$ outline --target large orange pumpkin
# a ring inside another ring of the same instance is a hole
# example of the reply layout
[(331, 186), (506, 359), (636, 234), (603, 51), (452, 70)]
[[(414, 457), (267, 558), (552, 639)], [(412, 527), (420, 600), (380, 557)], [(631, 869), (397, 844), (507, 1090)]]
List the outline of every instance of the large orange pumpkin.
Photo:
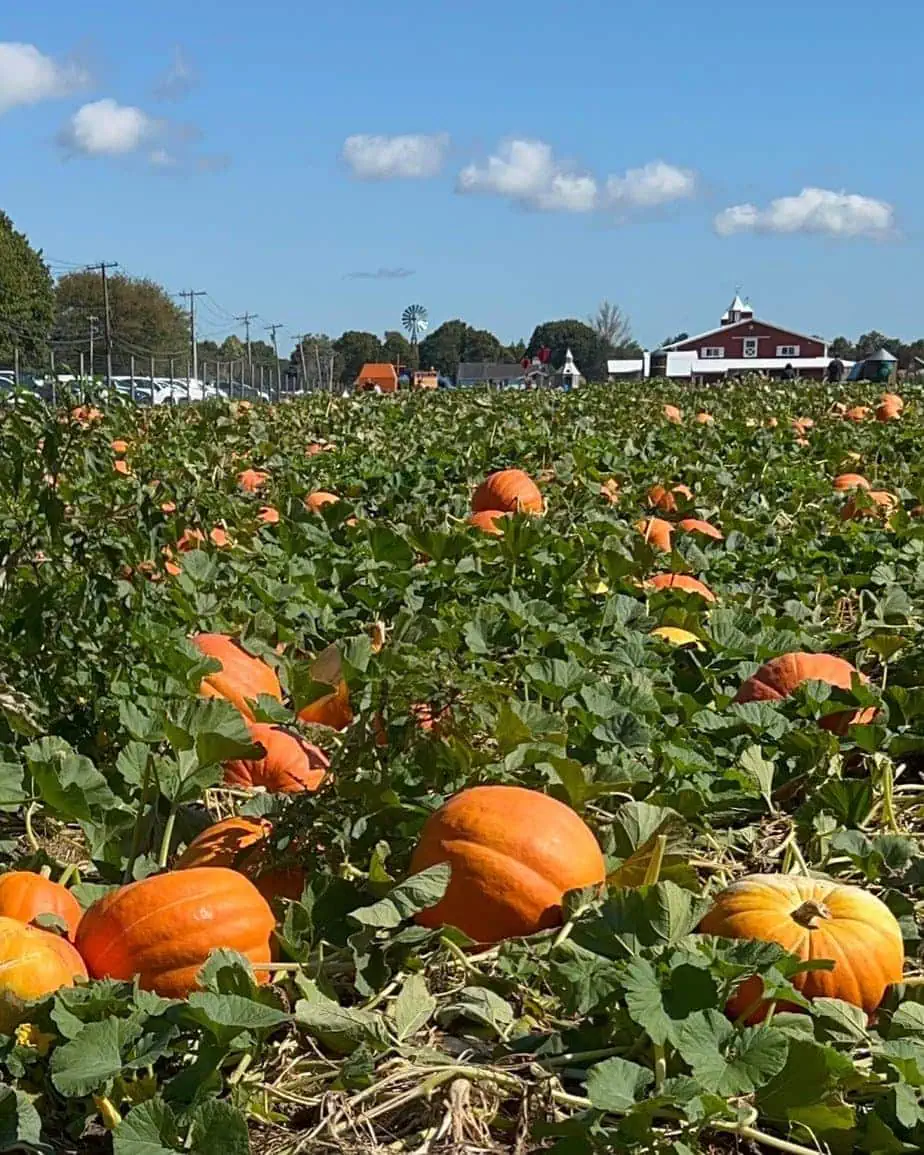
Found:
[(657, 591), (672, 590), (679, 590), (686, 593), (698, 595), (708, 602), (715, 602), (716, 598), (714, 594), (704, 583), (689, 575), (677, 573), (661, 573), (650, 578), (645, 584)]
[(844, 415), (845, 419), (854, 422), (861, 422), (867, 419), (870, 415), (870, 409), (866, 406), (855, 406), (848, 409)]
[[(73, 986), (77, 979), (88, 979), (87, 970), (79, 953), (69, 942), (53, 933), (27, 925), (16, 918), (0, 917), (0, 991), (23, 1001), (39, 999), (65, 986)], [(17, 1021), (14, 1007), (0, 1000), (0, 1033), (10, 1034)]]
[[(138, 976), (141, 986), (166, 997), (183, 998), (197, 987), (197, 974), (213, 949), (230, 949), (246, 956), (253, 964), (270, 962), (270, 938), (276, 922), (268, 903), (248, 879), (236, 871), (219, 867), (199, 867), (153, 876), (114, 890), (92, 905), (81, 920), (75, 943), (92, 977), (128, 980)], [(258, 971), (258, 978), (265, 980), (266, 974)]]
[(900, 412), (904, 409), (904, 402), (899, 394), (888, 392), (882, 395), (879, 403), (895, 409)]
[(503, 530), (499, 524), (499, 520), (510, 516), (509, 512), (497, 510), (483, 510), (469, 516), (467, 524), (491, 536), (502, 536)]
[(638, 522), (635, 527), (645, 538), (647, 543), (657, 550), (664, 552), (670, 552), (672, 548), (672, 524), (663, 519), (655, 517)]
[(682, 422), (682, 411), (677, 407), (670, 404), (665, 404), (663, 407), (663, 413), (666, 419), (671, 423), (678, 424)]
[(538, 514), (543, 512), (543, 502), (541, 494), (535, 483), (527, 473), (519, 469), (504, 469), (490, 474), (476, 489), (472, 501), (472, 508), (474, 513), (490, 511), (534, 513)]
[(247, 699), (256, 700), (262, 693), (282, 701), (282, 690), (276, 674), (265, 662), (247, 653), (237, 640), (222, 634), (198, 634), (192, 640), (202, 653), (221, 662), (221, 671), (206, 675), (200, 686), (200, 692), (203, 696), (224, 698), (236, 706), (246, 719), (253, 721), (254, 715), (247, 703)]
[(707, 521), (701, 519), (691, 518), (683, 518), (678, 523), (678, 529), (684, 532), (694, 533), (717, 540), (724, 540), (724, 535), (720, 530)]
[[(735, 702), (744, 703), (754, 701), (779, 701), (791, 695), (797, 687), (810, 680), (821, 681), (839, 689), (850, 690), (855, 675), (864, 683), (867, 679), (845, 660), (832, 655), (790, 651), (767, 662), (742, 684), (735, 698)], [(858, 711), (844, 711), (826, 715), (819, 723), (822, 728), (843, 736), (851, 724), (867, 724), (876, 717), (875, 706)]]
[(0, 875), (0, 917), (11, 918), (28, 924), (41, 914), (51, 914), (60, 917), (68, 927), (68, 938), (73, 941), (83, 911), (73, 894), (63, 886), (39, 874), (25, 871), (14, 871)]
[[(756, 875), (736, 881), (718, 895), (714, 906), (699, 925), (700, 932), (727, 938), (774, 942), (803, 960), (829, 959), (835, 962), (834, 969), (802, 972), (792, 978), (793, 985), (807, 998), (837, 998), (863, 1009), (868, 1015), (876, 1011), (888, 985), (902, 981), (904, 954), (901, 930), (894, 916), (878, 898), (858, 887), (793, 875)], [(736, 990), (726, 1009), (735, 1018), (747, 1012), (748, 1023), (763, 1020), (769, 1008), (759, 1002), (763, 987), (760, 977), (752, 976)]]
[(495, 943), (508, 938), (529, 935), (562, 922), (561, 902), (565, 891), (603, 883), (606, 867), (594, 834), (572, 809), (542, 793), (515, 786), (493, 785), (470, 788), (454, 796), (426, 821), (411, 862), (412, 874), (442, 862), (451, 863), (452, 872), (448, 889), (438, 904), (416, 916), (427, 927), (455, 926), (479, 943)]
[(186, 848), (175, 864), (174, 869), (183, 870), (200, 867), (224, 867), (237, 870), (249, 878), (267, 901), (277, 897), (300, 898), (304, 888), (306, 875), (302, 868), (294, 866), (272, 866), (267, 861), (267, 844), (273, 833), (272, 823), (265, 819), (236, 816), (217, 822), (198, 835)]
[(317, 790), (329, 767), (329, 760), (318, 747), (308, 742), (297, 733), (278, 725), (253, 723), (249, 726), (253, 741), (265, 750), (262, 759), (249, 760), (239, 759), (224, 763), (224, 785), (248, 789), (259, 786), (272, 793), (292, 793)]

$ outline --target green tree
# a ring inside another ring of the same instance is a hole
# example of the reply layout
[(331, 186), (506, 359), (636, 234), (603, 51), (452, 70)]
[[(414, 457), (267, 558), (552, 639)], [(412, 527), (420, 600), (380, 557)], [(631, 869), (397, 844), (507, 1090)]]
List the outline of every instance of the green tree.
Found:
[(382, 362), (384, 357), (382, 344), (375, 334), (362, 331), (346, 331), (333, 344), (340, 363), (339, 380), (342, 385), (349, 386), (355, 382), (363, 365), (368, 362)]
[(526, 342), (521, 339), (508, 346), (507, 352), (511, 361), (519, 363), (525, 357), (527, 348)]
[(681, 331), (675, 335), (669, 337), (662, 342), (660, 348), (675, 344), (689, 339), (689, 333), (685, 331)]
[(40, 251), (33, 248), (25, 235), (15, 230), (9, 217), (0, 211), (0, 365), (12, 367), (15, 347), (19, 348), (21, 364), (38, 368), (45, 361), (48, 340), (54, 317), (54, 291), (53, 280)]
[(848, 360), (856, 360), (856, 349), (852, 342), (847, 338), (843, 336), (839, 336), (829, 343), (829, 353), (832, 358), (837, 357)]
[(874, 330), (860, 336), (856, 344), (857, 359), (865, 358), (876, 352), (881, 348), (885, 348), (897, 356), (897, 348), (901, 343), (890, 339), (880, 332)]
[(535, 329), (527, 349), (528, 356), (533, 357), (544, 345), (551, 350), (551, 363), (556, 369), (564, 363), (567, 350), (571, 349), (578, 367), (588, 381), (605, 381), (607, 376), (607, 360), (617, 355), (615, 349), (590, 326), (576, 318), (543, 323)]
[[(113, 347), (113, 371), (118, 374), (128, 374), (133, 354), (138, 372), (147, 371), (152, 355), (155, 359), (155, 372), (166, 372), (170, 357), (174, 359), (176, 373), (183, 373), (190, 352), (188, 316), (162, 287), (150, 280), (118, 274), (109, 278), (110, 321)], [(55, 337), (62, 341), (75, 341), (75, 334), (88, 334), (91, 317), (99, 318), (98, 329), (102, 333), (104, 305), (101, 277), (96, 272), (74, 272), (60, 278), (57, 288), (57, 315)], [(100, 338), (95, 342), (93, 371), (99, 375), (105, 368), (105, 342)], [(84, 348), (84, 337), (80, 335), (78, 348)]]
[(411, 365), (412, 357), (412, 347), (407, 338), (400, 331), (389, 331), (385, 333), (385, 337), (382, 347), (383, 360), (402, 368), (417, 368)]
[(460, 362), (505, 362), (512, 359), (509, 350), (505, 348), (495, 335), (486, 330), (476, 330), (460, 319), (455, 319), (443, 323), (419, 344), (419, 357), (421, 366), (428, 368), (433, 367), (446, 376), (454, 376)]

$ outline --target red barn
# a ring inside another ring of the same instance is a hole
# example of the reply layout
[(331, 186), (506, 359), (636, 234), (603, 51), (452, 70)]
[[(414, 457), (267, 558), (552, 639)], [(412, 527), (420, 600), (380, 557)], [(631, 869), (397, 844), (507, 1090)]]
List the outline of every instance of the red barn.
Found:
[(827, 343), (817, 336), (807, 336), (758, 319), (749, 305), (736, 296), (716, 328), (666, 345), (651, 354), (649, 375), (706, 380), (760, 372), (771, 378), (780, 378), (788, 364), (802, 378), (823, 378), (830, 360)]

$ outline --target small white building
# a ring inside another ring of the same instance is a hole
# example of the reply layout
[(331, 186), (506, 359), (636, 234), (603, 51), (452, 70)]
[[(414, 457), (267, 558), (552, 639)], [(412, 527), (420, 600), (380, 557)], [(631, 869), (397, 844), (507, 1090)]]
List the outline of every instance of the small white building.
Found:
[(584, 380), (583, 376), (576, 364), (571, 349), (567, 348), (564, 364), (555, 374), (555, 384), (567, 391), (580, 386)]

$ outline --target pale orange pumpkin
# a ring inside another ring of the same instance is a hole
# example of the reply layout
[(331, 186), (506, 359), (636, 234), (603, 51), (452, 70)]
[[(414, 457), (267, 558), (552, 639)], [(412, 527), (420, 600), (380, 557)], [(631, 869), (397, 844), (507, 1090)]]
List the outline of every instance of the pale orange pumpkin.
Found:
[(870, 409), (866, 406), (855, 406), (848, 409), (844, 415), (845, 419), (854, 422), (861, 422), (867, 419), (870, 415)]
[(11, 871), (0, 875), (0, 917), (13, 918), (26, 924), (31, 923), (40, 915), (47, 914), (58, 916), (67, 926), (69, 938), (72, 942), (83, 911), (73, 894), (62, 885), (39, 874), (27, 871)]
[(724, 536), (720, 530), (709, 522), (701, 519), (693, 518), (684, 518), (677, 523), (677, 528), (683, 532), (694, 533), (720, 541), (724, 539)]
[[(802, 684), (811, 680), (820, 681), (839, 689), (850, 690), (855, 676), (863, 683), (868, 680), (848, 662), (834, 655), (803, 652), (789, 652), (768, 661), (741, 685), (735, 698), (738, 703), (757, 701), (780, 701), (789, 696)], [(851, 725), (871, 723), (878, 712), (874, 706), (857, 711), (843, 711), (826, 715), (818, 722), (821, 727), (841, 736), (845, 735)]]
[(275, 672), (264, 662), (246, 652), (237, 640), (227, 635), (202, 633), (195, 636), (192, 641), (203, 654), (220, 662), (222, 669), (205, 677), (200, 685), (200, 692), (203, 696), (224, 698), (232, 703), (248, 721), (254, 721), (253, 712), (247, 703), (248, 699), (255, 700), (262, 694), (269, 695), (278, 701), (282, 701), (282, 690)]
[(297, 716), (302, 723), (325, 726), (340, 731), (350, 725), (354, 716), (350, 702), (349, 689), (343, 677), (339, 651), (335, 645), (330, 645), (314, 661), (311, 671), (311, 677), (314, 682), (331, 687), (331, 692), (320, 697), (303, 708)]
[(559, 925), (562, 918), (561, 902), (566, 891), (603, 883), (606, 867), (596, 838), (580, 817), (566, 805), (539, 792), (515, 786), (491, 785), (470, 788), (452, 797), (426, 821), (411, 861), (411, 874), (446, 861), (453, 867), (449, 885), (441, 901), (415, 916), (426, 927), (455, 926), (478, 943), (494, 943)]
[(840, 492), (845, 492), (854, 489), (859, 489), (870, 490), (871, 486), (868, 480), (861, 475), (854, 473), (844, 473), (835, 477), (833, 483), (834, 490)]
[(310, 494), (304, 499), (304, 503), (307, 509), (311, 512), (318, 513), (325, 505), (336, 504), (340, 499), (338, 496), (327, 491), (319, 490)]
[(709, 413), (704, 411), (696, 414), (696, 418), (695, 419), (698, 424), (705, 425), (710, 425), (714, 424), (714, 417)]
[(666, 590), (678, 590), (685, 593), (698, 595), (708, 602), (715, 602), (716, 598), (714, 594), (704, 583), (689, 575), (677, 573), (661, 573), (647, 580), (646, 584), (658, 592)]
[[(88, 976), (82, 957), (68, 941), (53, 933), (31, 926), (11, 917), (0, 917), (0, 991), (18, 1000), (28, 1001), (40, 999), (64, 987), (70, 987), (78, 980), (86, 980)], [(11, 1034), (19, 1019), (15, 1005), (0, 999), (0, 1033)]]
[(277, 725), (251, 722), (249, 729), (253, 742), (264, 750), (263, 758), (249, 760), (237, 759), (224, 763), (224, 783), (228, 786), (246, 789), (261, 787), (272, 793), (294, 793), (317, 790), (329, 769), (329, 761), (323, 752), (296, 732)]
[(692, 502), (693, 492), (683, 483), (672, 486), (670, 490), (660, 484), (654, 485), (648, 490), (648, 504), (664, 513), (673, 513), (677, 511), (677, 496)]
[(472, 509), (474, 513), (489, 511), (497, 511), (515, 513), (541, 514), (543, 510), (543, 501), (541, 493), (532, 478), (522, 469), (505, 469), (490, 474), (475, 490), (472, 500)]
[(269, 479), (269, 474), (265, 472), (249, 468), (238, 474), (237, 480), (239, 485), (244, 492), (250, 493), (254, 493), (260, 490)]
[[(857, 887), (826, 880), (790, 875), (756, 875), (734, 882), (717, 896), (714, 906), (698, 927), (702, 933), (728, 938), (773, 942), (803, 960), (829, 959), (835, 963), (833, 970), (815, 970), (796, 973), (791, 982), (807, 999), (836, 998), (857, 1006), (871, 1016), (878, 1008), (889, 985), (902, 981), (904, 952), (901, 929), (892, 913), (877, 897)], [(735, 991), (726, 1008), (729, 1015), (753, 1023), (764, 1019), (770, 1007), (761, 1001), (762, 979), (752, 975)], [(780, 1003), (780, 1010), (795, 1009)]]
[(636, 523), (635, 528), (644, 536), (647, 543), (653, 548), (662, 552), (670, 552), (672, 548), (672, 524), (660, 518), (654, 517)]
[(492, 536), (502, 536), (503, 530), (498, 523), (500, 519), (507, 518), (511, 516), (508, 512), (497, 510), (485, 510), (472, 514), (468, 519), (468, 525)]
[(273, 865), (268, 855), (268, 845), (273, 833), (272, 824), (266, 819), (232, 817), (216, 823), (202, 831), (186, 848), (174, 865), (175, 871), (202, 867), (223, 867), (236, 870), (248, 877), (268, 903), (275, 898), (300, 899), (306, 879), (305, 870), (300, 866)]
[(668, 421), (675, 424), (680, 424), (682, 421), (682, 411), (676, 406), (669, 404), (665, 404), (663, 407), (663, 414)]

